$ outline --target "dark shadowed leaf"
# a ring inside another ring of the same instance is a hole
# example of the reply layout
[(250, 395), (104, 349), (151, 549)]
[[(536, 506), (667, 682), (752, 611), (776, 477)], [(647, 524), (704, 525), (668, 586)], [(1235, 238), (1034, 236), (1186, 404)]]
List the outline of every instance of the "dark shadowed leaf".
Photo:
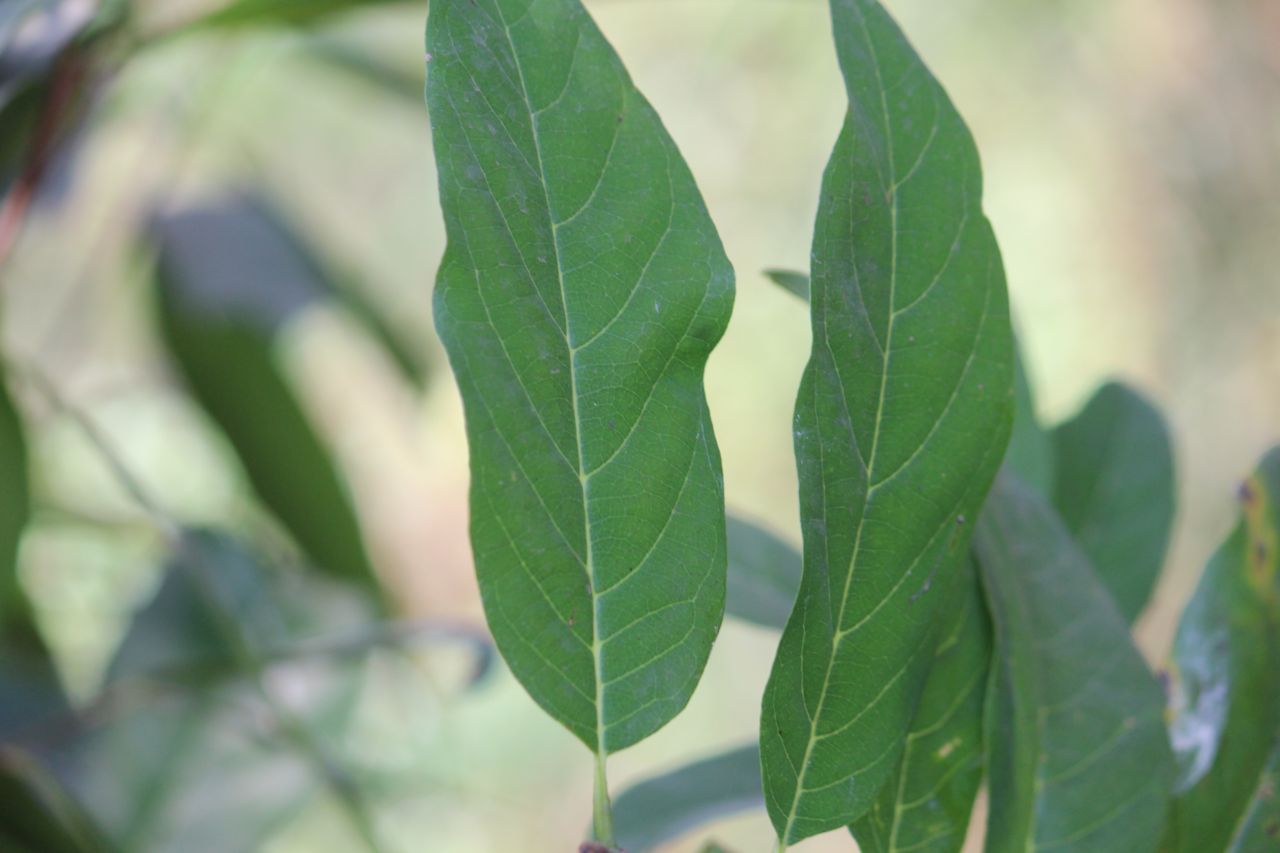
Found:
[(1055, 513), (1035, 491), (1004, 474), (983, 510), (975, 545), (996, 637), (991, 686), (987, 701), (987, 758), (990, 804), (986, 849), (991, 853), (1050, 848), (1061, 853), (1139, 853), (1156, 850), (1168, 808), (1174, 768), (1164, 727), (1162, 692), (1130, 639), (1127, 623), (1095, 576), (1089, 562)]
[(983, 713), (992, 649), (991, 625), (972, 560), (957, 580), (954, 595), (957, 601), (935, 651), (936, 657), (909, 732), (901, 762), (869, 812), (852, 827), (862, 853), (897, 853), (914, 850), (923, 853), (954, 853), (961, 851), (983, 773)]
[(1052, 501), (1128, 621), (1134, 621), (1147, 603), (1159, 575), (1168, 545), (1174, 514), (1174, 479), (1172, 451), (1168, 432), (1158, 410), (1134, 390), (1117, 383), (1109, 383), (1098, 390), (1079, 414), (1053, 430), (1053, 444), (1056, 461)]
[(1024, 358), (1019, 350), (1015, 366), (1015, 413), (1013, 429), (1005, 459), (1006, 464), (1014, 471), (1025, 484), (1048, 496), (1052, 494), (1054, 467), (1054, 455), (1050, 433), (1041, 426), (1037, 417), (1034, 394), (1027, 372)]
[(895, 767), (932, 659), (942, 594), (967, 551), (974, 517), (1006, 449), (1012, 418), (1013, 346), (1002, 267), (995, 239), (981, 209), (981, 175), (974, 142), (946, 95), (886, 12), (872, 0), (832, 0), (834, 32), (850, 108), (823, 181), (812, 254), (812, 354), (801, 385), (795, 416), (805, 567), (795, 609), (785, 629), (764, 698), (761, 738), (766, 800), (775, 829), (786, 844), (848, 824), (868, 810)]
[(448, 244), (435, 291), (436, 322), (463, 395), (470, 451), (472, 544), (486, 614), (499, 648), (534, 700), (600, 755), (624, 748), (660, 728), (684, 707), (702, 671), (723, 613), (726, 553), (721, 467), (702, 386), (704, 363), (727, 325), (733, 298), (733, 275), (692, 177), (658, 118), (578, 0), (435, 0), (429, 13), (427, 94)]
[(0, 832), (0, 851), (7, 853), (108, 853), (118, 849), (102, 835), (95, 823), (54, 777), (29, 753), (6, 747), (0, 747)]
[(643, 853), (653, 850), (706, 823), (763, 806), (758, 746), (752, 743), (642, 782), (624, 791), (615, 801), (615, 828), (619, 847), (629, 853)]
[(1169, 730), (1178, 765), (1177, 791), (1167, 848), (1182, 853), (1225, 849), (1236, 834), (1265, 775), (1268, 756), (1280, 731), (1280, 552), (1280, 451), (1278, 447), (1266, 455), (1252, 476), (1240, 488), (1242, 519), (1209, 562), (1179, 624), (1169, 673), (1172, 717)]
[(802, 571), (802, 558), (795, 548), (774, 534), (749, 521), (730, 515), (727, 520), (728, 542), (728, 579), (726, 614), (765, 627), (783, 629), (793, 606)]
[(240, 209), (210, 208), (167, 216), (157, 225), (160, 316), (167, 345), (196, 399), (227, 437), (258, 497), (284, 524), (313, 564), (337, 575), (376, 587), (374, 572), (367, 557), (355, 512), (339, 473), (280, 370), (274, 354), (273, 334), (277, 327), (316, 297), (312, 272), (302, 256), (292, 253), (269, 225)]
[(776, 284), (794, 295), (807, 302), (810, 296), (810, 276), (802, 272), (779, 269), (768, 269), (764, 271), (767, 278)]
[(6, 634), (11, 626), (27, 624), (30, 620), (26, 599), (20, 587), (18, 576), (18, 550), (22, 534), (30, 517), (27, 450), (23, 436), (21, 420), (8, 391), (4, 376), (0, 372), (0, 473), (0, 541), (0, 636)]

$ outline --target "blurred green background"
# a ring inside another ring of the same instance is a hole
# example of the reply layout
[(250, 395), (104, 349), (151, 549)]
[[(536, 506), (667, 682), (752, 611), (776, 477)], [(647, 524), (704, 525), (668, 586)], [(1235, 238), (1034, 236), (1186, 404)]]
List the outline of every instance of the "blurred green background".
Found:
[[(349, 301), (318, 300), (287, 316), (276, 337), (282, 370), (350, 488), (372, 563), (398, 619), (422, 626), (483, 627), (466, 535), (466, 456), (460, 402), (431, 327), (430, 292), (443, 241), (422, 87), (424, 2), (377, 4), (307, 26), (216, 26), (157, 38), (98, 84), (84, 123), (51, 164), (15, 246), (0, 268), (5, 356), (38, 369), (101, 430), (154, 500), (180, 522), (233, 530), (257, 541), (279, 541), (224, 439), (184, 390), (157, 329), (148, 256), (138, 245), (158, 212), (208, 202), (234, 186), (264, 194), (343, 278)], [(1178, 468), (1178, 522), (1166, 574), (1138, 631), (1140, 646), (1158, 664), (1203, 562), (1230, 524), (1234, 486), (1280, 433), (1280, 11), (1274, 0), (889, 1), (893, 11), (967, 119), (983, 155), (986, 208), (1001, 241), (1016, 318), (1042, 418), (1053, 423), (1072, 413), (1104, 378), (1123, 376), (1156, 400), (1171, 422)], [(589, 7), (689, 160), (739, 276), (735, 314), (706, 378), (732, 507), (797, 540), (796, 486), (790, 438), (791, 405), (809, 344), (805, 306), (764, 279), (764, 267), (805, 268), (820, 174), (841, 121), (843, 97), (821, 0), (588, 0)], [(351, 707), (334, 745), (367, 783), (377, 829), (387, 851), (565, 851), (577, 848), (590, 812), (590, 755), (536, 706), (502, 668), (468, 688), (469, 648), (430, 642), (365, 656), (347, 670)], [(19, 572), (73, 699), (91, 702), (134, 610), (151, 595), (167, 548), (71, 417), (29, 389), (18, 393), (31, 447), (35, 516), (21, 547)], [(610, 761), (614, 787), (753, 737), (775, 636), (728, 621), (690, 708), (659, 734)], [(360, 844), (332, 793), (317, 785), (263, 829), (262, 850), (347, 851)], [(181, 25), (215, 3), (137, 0), (131, 26), (145, 38)], [(762, 850), (773, 836), (763, 813), (716, 825), (713, 835), (732, 849)], [(208, 784), (185, 807), (208, 824), (237, 820), (229, 784)], [(426, 373), (419, 389), (362, 316)], [(799, 851), (854, 849), (847, 835), (798, 844)], [(695, 837), (670, 850), (696, 850)]]

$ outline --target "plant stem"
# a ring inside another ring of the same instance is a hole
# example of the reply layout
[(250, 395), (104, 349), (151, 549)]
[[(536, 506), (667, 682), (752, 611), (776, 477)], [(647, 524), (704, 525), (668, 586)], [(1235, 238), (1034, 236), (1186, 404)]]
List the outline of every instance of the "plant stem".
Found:
[(593, 816), (593, 841), (610, 848), (615, 846), (611, 805), (609, 796), (606, 772), (606, 757), (603, 751), (595, 755), (595, 774)]
[(787, 845), (785, 841), (780, 837), (779, 837), (776, 842), (774, 849), (774, 853), (786, 853)]

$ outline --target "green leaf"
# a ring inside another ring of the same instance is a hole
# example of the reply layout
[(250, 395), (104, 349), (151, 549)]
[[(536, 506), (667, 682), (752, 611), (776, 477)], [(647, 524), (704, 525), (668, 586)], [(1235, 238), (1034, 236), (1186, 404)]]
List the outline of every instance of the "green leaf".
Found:
[(643, 853), (656, 849), (689, 831), (714, 820), (763, 807), (758, 744), (752, 743), (641, 782), (626, 790), (616, 799), (614, 815), (618, 846), (629, 853)]
[(853, 822), (868, 809), (895, 768), (932, 659), (941, 594), (967, 551), (973, 519), (1005, 451), (1012, 418), (1013, 353), (1006, 295), (998, 246), (980, 207), (981, 184), (977, 152), (960, 116), (886, 12), (872, 0), (833, 0), (833, 21), (850, 109), (824, 178), (812, 255), (812, 356), (802, 381), (795, 421), (806, 565), (797, 604), (782, 638), (763, 703), (762, 758), (768, 811), (785, 844)]
[(277, 327), (315, 298), (314, 279), (304, 257), (291, 253), (264, 221), (214, 208), (193, 210), (164, 217), (158, 226), (160, 315), (166, 342), (194, 397), (227, 437), (259, 499), (282, 521), (312, 563), (333, 574), (377, 588), (376, 576), (366, 554), (355, 511), (338, 472), (276, 362), (272, 340)]
[(972, 559), (957, 580), (956, 597), (960, 601), (949, 616), (951, 621), (938, 643), (934, 663), (910, 728), (901, 762), (869, 812), (852, 827), (862, 853), (892, 853), (911, 850), (926, 853), (954, 853), (961, 850), (983, 773), (983, 711), (992, 651), (992, 630)]
[(30, 496), (28, 480), (28, 458), (20, 417), (9, 394), (4, 378), (0, 374), (0, 471), (4, 472), (0, 482), (0, 636), (6, 635), (15, 626), (30, 624), (30, 617), (25, 596), (20, 587), (18, 576), (18, 550), (22, 535), (30, 518)]
[(994, 852), (1051, 848), (1062, 853), (1139, 853), (1156, 849), (1168, 807), (1173, 765), (1163, 721), (1163, 693), (1130, 638), (1126, 622), (1060, 519), (1036, 492), (1005, 475), (992, 493), (979, 523), (975, 546), (995, 631), (993, 674), (987, 705), (987, 738), (990, 805), (986, 850)]
[(1052, 495), (1054, 468), (1054, 454), (1050, 433), (1041, 426), (1037, 418), (1034, 395), (1026, 370), (1025, 360), (1019, 348), (1016, 352), (1015, 371), (1015, 412), (1013, 429), (1005, 459), (1006, 463), (1025, 484), (1036, 489), (1044, 496)]
[(2, 747), (0, 751), (0, 803), (5, 804), (0, 819), (0, 851), (7, 853), (106, 853), (117, 848), (103, 837), (95, 823), (49, 771), (32, 756), (17, 749)]
[(1102, 386), (1077, 416), (1053, 430), (1056, 467), (1052, 502), (1129, 622), (1133, 622), (1146, 604), (1157, 581), (1168, 546), (1174, 511), (1174, 479), (1172, 451), (1168, 432), (1158, 410), (1134, 390), (1115, 382)]
[(768, 269), (764, 271), (767, 278), (776, 284), (804, 301), (808, 302), (810, 297), (810, 276), (802, 272), (779, 269)]
[(1173, 851), (1225, 850), (1257, 789), (1280, 725), (1280, 454), (1278, 447), (1266, 455), (1255, 472), (1239, 489), (1243, 516), (1226, 541), (1211, 558), (1178, 627), (1169, 674), (1172, 718), (1170, 732), (1178, 767), (1177, 794), (1167, 847)]
[(470, 449), (472, 542), (485, 611), (499, 649), (534, 700), (601, 756), (632, 745), (665, 724), (684, 707), (702, 672), (723, 613), (726, 555), (721, 467), (701, 381), (706, 359), (726, 327), (733, 298), (732, 272), (692, 177), (653, 109), (631, 83), (620, 61), (577, 0), (436, 0), (429, 16), (427, 92), (448, 242), (435, 293), (436, 323), (463, 395)]
[(1252, 797), (1226, 853), (1254, 853), (1260, 851), (1273, 850), (1280, 846), (1280, 738), (1278, 738), (1267, 764), (1259, 778)]
[(728, 546), (728, 580), (726, 611), (728, 615), (762, 626), (782, 630), (794, 604), (802, 570), (802, 558), (795, 548), (775, 535), (752, 522), (730, 515), (727, 520)]
[(214, 27), (266, 26), (273, 25), (308, 26), (323, 23), (329, 18), (363, 8), (407, 3), (407, 0), (233, 0), (228, 4), (198, 21), (195, 26)]

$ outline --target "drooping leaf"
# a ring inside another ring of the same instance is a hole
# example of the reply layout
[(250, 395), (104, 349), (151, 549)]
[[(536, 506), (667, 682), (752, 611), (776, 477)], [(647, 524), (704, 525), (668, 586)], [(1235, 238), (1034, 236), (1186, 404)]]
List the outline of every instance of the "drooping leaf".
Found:
[(732, 272), (689, 171), (654, 111), (632, 84), (620, 61), (577, 0), (437, 0), (429, 15), (427, 92), (448, 242), (435, 293), (435, 318), (462, 392), (470, 447), (472, 544), (487, 617), (500, 650), (535, 701), (599, 754), (620, 750), (658, 729), (683, 708), (700, 676), (723, 613), (726, 552), (721, 468), (701, 381), (706, 358), (726, 327), (733, 296)]
[(802, 570), (802, 558), (797, 550), (774, 534), (749, 521), (730, 515), (727, 520), (728, 544), (728, 582), (726, 604), (726, 614), (752, 623), (782, 630), (794, 604)]
[(1137, 853), (1156, 850), (1168, 808), (1173, 773), (1172, 758), (1164, 728), (1162, 692), (1130, 639), (1128, 625), (1058, 516), (1035, 491), (1004, 474), (986, 503), (974, 542), (995, 632), (993, 675), (987, 703), (987, 761), (990, 801), (986, 849), (991, 852), (1052, 849), (1064, 853)]
[(1179, 622), (1169, 674), (1172, 718), (1169, 731), (1178, 765), (1176, 796), (1167, 847), (1179, 853), (1226, 849), (1264, 775), (1267, 757), (1280, 731), (1280, 558), (1280, 450), (1270, 451), (1240, 490), (1242, 518), (1223, 545), (1215, 552)]
[(862, 853), (895, 853), (914, 850), (923, 853), (954, 853), (961, 850), (983, 774), (983, 710), (992, 650), (991, 626), (972, 559), (956, 582), (954, 610), (948, 616), (950, 624), (938, 643), (933, 664), (907, 738), (901, 762), (868, 813), (851, 827)]
[(1228, 848), (1226, 853), (1257, 853), (1261, 851), (1280, 849), (1280, 736), (1265, 768), (1260, 775), (1252, 796)]
[(253, 216), (251, 205), (228, 208), (197, 209), (161, 218), (157, 227), (160, 317), (166, 342), (193, 395), (227, 437), (258, 497), (284, 524), (310, 560), (321, 569), (376, 588), (375, 573), (367, 556), (355, 511), (338, 472), (276, 362), (272, 338), (277, 327), (316, 297), (315, 279), (305, 257), (293, 252), (267, 219)]
[(779, 269), (767, 269), (764, 274), (773, 282), (787, 291), (807, 302), (810, 296), (810, 276), (802, 272)]
[(274, 25), (307, 26), (319, 24), (333, 17), (364, 8), (397, 4), (405, 4), (408, 0), (232, 0), (224, 6), (197, 22), (196, 26), (209, 27), (269, 26)]
[(116, 848), (102, 834), (95, 823), (55, 778), (32, 756), (25, 752), (7, 747), (0, 747), (0, 824), (0, 851), (7, 853), (108, 853)]
[(624, 791), (614, 802), (614, 816), (618, 847), (630, 853), (644, 853), (655, 849), (708, 822), (763, 807), (758, 744), (751, 743), (642, 782)]
[(980, 171), (974, 143), (948, 98), (885, 11), (871, 0), (834, 0), (831, 13), (849, 100), (849, 113), (824, 177), (812, 256), (812, 352), (796, 406), (796, 451), (800, 476), (805, 568), (797, 604), (782, 638), (764, 699), (761, 735), (766, 802), (779, 838), (788, 843), (853, 822), (867, 810), (894, 769), (932, 658), (941, 593), (967, 551), (974, 517), (1006, 448), (1012, 417), (1013, 354), (1003, 271), (994, 236), (982, 212)]
[(1055, 466), (1053, 503), (1129, 622), (1133, 622), (1146, 604), (1158, 578), (1168, 546), (1174, 511), (1174, 480), (1172, 451), (1168, 432), (1158, 410), (1137, 392), (1119, 383), (1109, 383), (1100, 388), (1079, 414), (1053, 431)]
[(1014, 471), (1025, 484), (1048, 496), (1052, 495), (1054, 468), (1054, 453), (1050, 433), (1040, 425), (1036, 413), (1034, 393), (1028, 377), (1024, 358), (1018, 349), (1015, 364), (1015, 413), (1013, 429), (1005, 459), (1006, 464)]

